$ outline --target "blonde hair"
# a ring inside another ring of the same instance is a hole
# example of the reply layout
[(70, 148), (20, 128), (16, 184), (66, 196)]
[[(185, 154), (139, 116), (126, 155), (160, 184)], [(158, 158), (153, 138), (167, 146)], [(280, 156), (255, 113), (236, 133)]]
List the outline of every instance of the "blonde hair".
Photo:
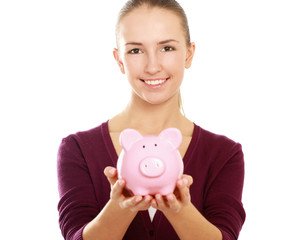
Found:
[(182, 98), (180, 89), (179, 88), (178, 99), (178, 107), (181, 113), (185, 116), (185, 112), (184, 111)]
[(126, 2), (122, 8), (119, 13), (117, 22), (116, 27), (116, 38), (117, 44), (118, 46), (118, 42), (119, 24), (124, 17), (128, 14), (135, 9), (145, 5), (152, 8), (152, 7), (156, 7), (164, 9), (171, 11), (177, 15), (180, 19), (181, 21), (181, 25), (185, 35), (185, 38), (187, 46), (190, 46), (191, 42), (190, 38), (190, 34), (188, 22), (187, 17), (184, 10), (178, 2), (174, 0), (130, 0)]

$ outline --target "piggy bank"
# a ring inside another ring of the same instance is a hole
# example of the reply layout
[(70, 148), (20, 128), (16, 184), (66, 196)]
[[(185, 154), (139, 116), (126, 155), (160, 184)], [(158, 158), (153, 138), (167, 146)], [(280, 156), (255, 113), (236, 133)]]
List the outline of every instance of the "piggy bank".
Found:
[(177, 128), (169, 128), (162, 131), (158, 136), (154, 135), (142, 135), (137, 131), (133, 129), (127, 129), (121, 132), (120, 137), (120, 145), (122, 146), (122, 150), (119, 156), (117, 164), (118, 177), (125, 180), (127, 189), (131, 190), (134, 195), (154, 195), (158, 193), (162, 195), (166, 195), (173, 192), (175, 188), (177, 180), (183, 175), (183, 162), (178, 149), (182, 141), (182, 134)]

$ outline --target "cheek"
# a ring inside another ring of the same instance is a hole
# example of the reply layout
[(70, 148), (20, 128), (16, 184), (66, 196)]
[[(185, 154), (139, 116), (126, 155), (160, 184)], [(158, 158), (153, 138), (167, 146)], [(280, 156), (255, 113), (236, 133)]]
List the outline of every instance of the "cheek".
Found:
[(185, 66), (184, 56), (181, 54), (172, 54), (172, 55), (165, 57), (167, 58), (163, 60), (163, 64), (164, 68), (175, 75), (183, 75), (184, 71), (184, 64)]
[(128, 76), (129, 77), (135, 77), (135, 76), (140, 74), (143, 71), (144, 67), (143, 59), (139, 56), (132, 56), (125, 59), (124, 60), (124, 66), (126, 73)]

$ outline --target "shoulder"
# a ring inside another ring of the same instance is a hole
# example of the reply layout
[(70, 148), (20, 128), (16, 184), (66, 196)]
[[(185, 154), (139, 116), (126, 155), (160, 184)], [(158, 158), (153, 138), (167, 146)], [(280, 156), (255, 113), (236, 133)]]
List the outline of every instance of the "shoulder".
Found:
[(204, 159), (204, 162), (209, 164), (212, 166), (216, 165), (217, 166), (222, 166), (232, 161), (236, 161), (243, 162), (243, 155), (242, 148), (241, 144), (231, 139), (226, 136), (221, 134), (217, 134), (204, 129), (196, 125), (195, 126), (194, 136), (196, 133), (196, 141), (193, 147), (196, 153), (195, 155), (201, 157), (199, 158)]
[(241, 144), (235, 141), (224, 135), (220, 134), (214, 133), (199, 126), (195, 125), (196, 130), (198, 135), (198, 143), (203, 146), (207, 148), (213, 149), (224, 150), (238, 149), (241, 148)]
[(224, 135), (214, 133), (204, 129), (196, 125), (196, 130), (198, 133), (198, 138), (196, 150), (196, 154), (199, 160), (202, 161), (202, 165), (207, 168), (209, 179), (210, 184), (213, 183), (218, 176), (223, 176), (223, 179), (229, 179), (234, 176), (239, 177), (239, 179), (243, 179), (244, 173), (244, 157), (241, 144), (231, 139)]
[(58, 164), (57, 163), (58, 169), (62, 169), (61, 165), (62, 166), (77, 166), (82, 169), (84, 169), (93, 173), (98, 172), (102, 172), (105, 166), (115, 165), (115, 161), (117, 160), (117, 156), (115, 155), (111, 141), (108, 135), (109, 133), (107, 122), (106, 122), (94, 128), (85, 131), (81, 131), (73, 134), (68, 135), (67, 137), (63, 138), (58, 150), (57, 158)]
[(63, 138), (61, 143), (60, 146), (59, 151), (66, 150), (72, 150), (76, 149), (82, 152), (86, 150), (86, 149), (90, 149), (95, 147), (99, 147), (104, 144), (104, 137), (106, 133), (108, 130), (107, 126), (107, 122), (105, 122), (100, 125), (90, 129), (89, 130), (79, 131), (75, 133), (69, 135)]
[(75, 133), (69, 135), (64, 138), (63, 139), (62, 141), (66, 142), (71, 140), (72, 139), (80, 143), (90, 143), (97, 140), (98, 141), (105, 133), (105, 131), (107, 127), (107, 122), (105, 122), (101, 124), (100, 125), (90, 129), (82, 131), (79, 131)]

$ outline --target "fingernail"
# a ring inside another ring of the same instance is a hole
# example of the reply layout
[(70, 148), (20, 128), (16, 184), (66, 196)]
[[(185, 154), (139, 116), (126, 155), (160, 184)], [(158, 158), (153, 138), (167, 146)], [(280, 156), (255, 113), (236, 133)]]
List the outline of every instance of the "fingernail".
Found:
[(142, 197), (141, 196), (137, 196), (135, 200), (136, 202), (140, 202), (142, 199)]
[(115, 168), (111, 168), (109, 171), (110, 174), (114, 175), (116, 170)]
[(188, 179), (186, 178), (184, 178), (183, 181), (187, 186), (188, 183)]
[(125, 182), (123, 182), (125, 181), (121, 179), (119, 180), (118, 181), (119, 185), (122, 186), (123, 186)]
[(145, 197), (145, 201), (146, 203), (150, 202), (151, 198), (148, 196)]
[(183, 181), (181, 180), (179, 180), (178, 183), (179, 186), (183, 186)]
[(173, 201), (174, 199), (173, 195), (169, 195), (168, 197), (167, 195), (167, 199), (170, 201)]
[(162, 198), (160, 197), (162, 196), (158, 194), (157, 196), (156, 194), (156, 198), (159, 202)]

